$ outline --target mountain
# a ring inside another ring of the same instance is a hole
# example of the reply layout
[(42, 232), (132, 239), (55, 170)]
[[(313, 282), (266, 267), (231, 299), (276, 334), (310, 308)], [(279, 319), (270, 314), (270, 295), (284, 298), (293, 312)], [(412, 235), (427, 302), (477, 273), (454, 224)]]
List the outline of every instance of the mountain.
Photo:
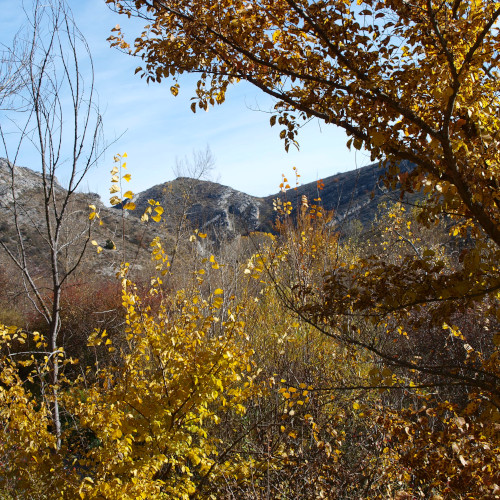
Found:
[[(153, 237), (152, 228), (137, 225), (134, 221), (123, 218), (120, 213), (105, 206), (98, 195), (94, 193), (75, 193), (71, 197), (62, 226), (59, 243), (65, 249), (60, 254), (60, 266), (63, 271), (72, 267), (85, 243), (88, 236), (90, 205), (95, 205), (103, 224), (94, 223), (91, 232), (91, 237), (98, 245), (87, 244), (84, 257), (79, 267), (95, 270), (101, 274), (114, 275), (122, 260), (134, 258), (140, 267), (150, 260), (148, 245)], [(29, 266), (34, 274), (42, 279), (50, 265), (50, 249), (45, 220), (43, 186), (41, 174), (28, 168), (17, 166), (13, 167), (4, 159), (0, 159), (0, 241), (16, 258), (21, 259), (19, 243), (14, 217), (17, 212), (18, 228), (23, 238), (23, 244)], [(54, 199), (57, 206), (61, 206), (66, 190), (54, 179)], [(13, 264), (4, 249), (0, 248), (0, 266), (12, 269)], [(102, 252), (97, 255), (97, 245), (103, 248)], [(113, 250), (114, 245), (119, 251)]]
[[(273, 202), (276, 198), (288, 199), (295, 207), (301, 202), (302, 196), (307, 196), (310, 204), (318, 197), (326, 210), (334, 210), (336, 220), (359, 219), (366, 227), (373, 218), (380, 202), (387, 198), (397, 199), (397, 193), (390, 192), (379, 182), (383, 171), (377, 163), (323, 179), (321, 191), (316, 181), (265, 197), (255, 197), (218, 183), (181, 177), (150, 188), (134, 196), (135, 211), (120, 210), (121, 206), (106, 207), (96, 193), (76, 193), (72, 198), (62, 236), (69, 243), (66, 254), (68, 267), (86, 238), (89, 216), (89, 205), (95, 205), (104, 225), (94, 224), (91, 238), (104, 250), (97, 256), (96, 245), (88, 245), (83, 264), (103, 274), (114, 274), (120, 261), (134, 259), (139, 270), (149, 262), (149, 242), (160, 232), (165, 240), (168, 253), (176, 245), (175, 241), (196, 229), (208, 234), (208, 239), (216, 244), (255, 231), (272, 231), (274, 219)], [(17, 204), (19, 227), (25, 239), (28, 257), (37, 256), (36, 261), (41, 268), (49, 265), (49, 251), (45, 234), (45, 216), (43, 210), (42, 176), (27, 167), (14, 167), (15, 184), (12, 189), (11, 165), (5, 160), (0, 159), (0, 241), (17, 255), (16, 229), (13, 223), (14, 196)], [(161, 222), (137, 223), (151, 204), (149, 200), (157, 201), (164, 209)], [(61, 199), (67, 191), (55, 180), (56, 199)], [(0, 263), (5, 263), (5, 252), (0, 252)], [(402, 164), (402, 170), (412, 169), (410, 164)]]
[(187, 221), (190, 227), (210, 234), (212, 239), (219, 240), (254, 231), (262, 230), (268, 222), (270, 216), (268, 204), (265, 199), (252, 196), (217, 183), (183, 177), (174, 180), (156, 185), (138, 194), (133, 200), (137, 209), (129, 214), (133, 217), (141, 217), (149, 205), (149, 199), (160, 203), (164, 210), (164, 222), (169, 232), (175, 232), (182, 220)]
[[(387, 200), (394, 202), (399, 199), (399, 192), (390, 191), (383, 185), (382, 178), (385, 172), (377, 162), (373, 164), (354, 170), (330, 176), (317, 182), (308, 183), (289, 190), (285, 193), (279, 193), (265, 198), (265, 203), (272, 206), (272, 201), (278, 197), (285, 198), (292, 203), (295, 209), (301, 202), (302, 196), (306, 196), (310, 205), (316, 199), (321, 199), (320, 204), (328, 211), (333, 211), (335, 220), (339, 221), (357, 219), (365, 226), (369, 226), (373, 220), (380, 203)], [(413, 166), (410, 162), (402, 162), (399, 167), (403, 172), (412, 170)]]
[[(171, 181), (156, 185), (136, 195), (133, 200), (137, 206), (136, 210), (130, 213), (130, 217), (141, 217), (149, 205), (149, 200), (156, 200), (164, 209), (164, 222), (169, 232), (175, 232), (180, 220), (185, 219), (192, 228), (209, 233), (212, 240), (222, 240), (255, 231), (272, 231), (274, 219), (273, 201), (280, 198), (291, 202), (295, 208), (301, 201), (302, 197), (306, 195), (311, 205), (314, 199), (321, 198), (321, 205), (328, 211), (333, 210), (337, 221), (348, 219), (357, 219), (367, 226), (373, 219), (378, 206), (385, 199), (397, 200), (399, 194), (390, 191), (380, 182), (384, 171), (376, 163), (351, 171), (334, 175), (323, 179), (321, 190), (316, 182), (309, 183), (265, 197), (256, 197), (213, 182), (181, 177)], [(400, 165), (402, 171), (411, 170), (411, 163), (404, 163)]]

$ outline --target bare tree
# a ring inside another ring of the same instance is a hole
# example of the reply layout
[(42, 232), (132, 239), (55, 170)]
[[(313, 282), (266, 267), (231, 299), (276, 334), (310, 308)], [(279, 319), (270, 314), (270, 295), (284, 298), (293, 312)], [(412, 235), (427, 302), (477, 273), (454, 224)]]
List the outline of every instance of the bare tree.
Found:
[[(8, 173), (8, 191), (2, 198), (3, 209), (9, 211), (15, 228), (15, 242), (1, 241), (0, 245), (21, 273), (26, 293), (36, 308), (43, 316), (48, 325), (50, 352), (46, 354), (51, 363), (50, 404), (56, 436), (59, 444), (61, 432), (60, 404), (58, 394), (60, 371), (61, 292), (64, 284), (80, 265), (90, 238), (90, 220), (84, 227), (76, 228), (72, 204), (76, 193), (86, 175), (102, 154), (102, 121), (96, 101), (92, 58), (86, 41), (76, 25), (69, 8), (63, 0), (34, 0), (32, 10), (26, 11), (27, 21), (26, 28), (17, 36), (13, 45), (2, 60), (0, 92), (10, 97), (9, 109), (3, 112), (0, 123), (0, 135), (6, 159), (3, 166)], [(36, 151), (39, 172), (37, 188), (43, 195), (31, 205), (20, 195), (26, 186), (26, 171), (15, 165), (25, 150)], [(32, 224), (45, 248), (50, 271), (48, 291), (41, 290), (37, 277), (37, 263), (32, 254), (25, 230), (27, 224)], [(56, 174), (63, 175), (67, 179), (63, 188), (57, 181)]]
[(18, 35), (14, 39), (10, 47), (0, 45), (0, 108), (7, 107), (11, 104), (11, 98), (18, 93), (22, 85), (22, 72), (26, 67), (28, 60), (28, 44)]
[(174, 233), (174, 243), (172, 251), (171, 264), (171, 269), (173, 269), (179, 249), (183, 234), (189, 222), (189, 211), (194, 203), (193, 196), (193, 192), (200, 181), (209, 179), (215, 168), (215, 158), (208, 144), (204, 150), (193, 150), (192, 158), (177, 159), (172, 171), (177, 178), (185, 178), (186, 182), (181, 185), (180, 192), (175, 195), (178, 197), (177, 204), (177, 209), (175, 214), (171, 214), (175, 222)]

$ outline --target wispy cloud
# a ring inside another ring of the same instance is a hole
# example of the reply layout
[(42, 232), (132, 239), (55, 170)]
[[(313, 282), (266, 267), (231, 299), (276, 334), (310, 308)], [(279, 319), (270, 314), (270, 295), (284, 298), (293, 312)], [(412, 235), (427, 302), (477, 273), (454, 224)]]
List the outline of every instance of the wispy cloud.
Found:
[[(291, 173), (293, 165), (298, 167), (304, 183), (356, 167), (356, 158), (345, 147), (346, 140), (343, 132), (313, 122), (304, 127), (299, 136), (301, 147), (300, 153), (291, 149), (287, 155), (278, 137), (279, 129), (269, 127), (269, 114), (251, 109), (269, 110), (273, 106), (270, 99), (247, 84), (239, 84), (229, 89), (226, 103), (207, 112), (199, 111), (195, 114), (190, 111), (189, 106), (196, 79), (189, 75), (181, 79), (181, 93), (175, 98), (170, 94), (168, 81), (148, 85), (133, 72), (141, 61), (109, 48), (107, 40), (112, 27), (121, 22), (128, 27), (131, 21), (122, 19), (107, 8), (103, 0), (69, 0), (77, 24), (89, 43), (93, 56), (95, 72), (95, 82), (101, 109), (104, 113), (105, 132), (108, 143), (125, 134), (112, 144), (104, 162), (89, 177), (87, 186), (93, 191), (99, 192), (106, 201), (113, 153), (127, 151), (129, 158), (128, 164), (133, 175), (133, 188), (137, 191), (171, 179), (175, 158), (189, 155), (192, 150), (210, 146), (217, 160), (217, 173), (221, 182), (254, 195), (265, 195), (276, 192), (282, 173)], [(23, 19), (22, 1), (0, 0), (3, 15), (0, 21), (0, 42), (8, 44)], [(360, 157), (357, 163), (366, 164), (366, 158)]]

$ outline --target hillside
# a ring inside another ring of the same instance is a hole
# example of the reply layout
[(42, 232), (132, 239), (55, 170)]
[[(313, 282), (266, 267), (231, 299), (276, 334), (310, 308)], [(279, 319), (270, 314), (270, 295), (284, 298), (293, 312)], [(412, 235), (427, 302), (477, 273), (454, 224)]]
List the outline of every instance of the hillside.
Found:
[[(122, 220), (121, 214), (105, 206), (98, 195), (94, 193), (77, 193), (73, 196), (62, 227), (61, 244), (65, 246), (64, 257), (60, 264), (62, 268), (69, 267), (85, 244), (88, 233), (90, 204), (96, 206), (103, 224), (93, 223), (91, 230), (91, 239), (104, 249), (98, 256), (95, 246), (88, 244), (80, 268), (89, 267), (103, 275), (114, 275), (119, 264), (123, 259), (134, 260), (139, 269), (149, 261), (148, 244), (153, 236), (148, 226), (139, 226), (129, 219)], [(25, 167), (14, 166), (15, 183), (13, 187), (10, 164), (4, 159), (0, 159), (0, 240), (18, 259), (20, 255), (16, 229), (14, 222), (14, 212), (17, 211), (19, 229), (23, 237), (25, 250), (28, 260), (36, 269), (37, 276), (43, 277), (49, 264), (50, 250), (46, 235), (42, 178), (39, 173)], [(66, 191), (57, 181), (54, 183), (56, 203), (59, 204)], [(12, 264), (5, 251), (0, 251), (0, 262), (4, 267)], [(110, 250), (111, 242), (115, 242), (116, 250)], [(121, 237), (124, 229), (125, 238)]]
[[(388, 191), (381, 181), (383, 171), (377, 162), (355, 170), (330, 176), (322, 180), (323, 188), (319, 192), (316, 181), (264, 197), (256, 197), (217, 183), (181, 177), (155, 186), (137, 194), (134, 198), (137, 208), (134, 212), (130, 212), (130, 217), (141, 217), (148, 206), (148, 199), (158, 201), (165, 211), (164, 223), (169, 233), (175, 232), (181, 220), (186, 220), (191, 228), (207, 232), (215, 242), (254, 231), (272, 231), (274, 219), (273, 202), (276, 198), (287, 199), (295, 207), (304, 195), (311, 201), (319, 197), (324, 208), (329, 211), (334, 210), (336, 220), (358, 219), (366, 226), (370, 224), (381, 201), (388, 199), (394, 201), (398, 200), (398, 194)], [(400, 167), (404, 170), (411, 169), (411, 164), (404, 164)]]
[[(322, 188), (320, 192), (316, 182), (309, 183), (299, 186), (295, 189), (288, 190), (285, 194), (279, 193), (265, 198), (265, 203), (272, 207), (272, 200), (278, 197), (286, 197), (295, 208), (303, 196), (306, 196), (310, 202), (320, 197), (323, 208), (329, 211), (333, 210), (337, 221), (341, 221), (345, 219), (359, 219), (365, 226), (369, 226), (373, 220), (379, 204), (384, 200), (397, 201), (400, 193), (390, 191), (383, 185), (381, 178), (384, 172), (376, 162), (367, 166), (354, 170), (330, 176), (322, 180)], [(402, 171), (412, 170), (411, 164), (405, 162), (399, 166)]]
[[(334, 175), (323, 179), (323, 189), (319, 193), (316, 181), (262, 198), (252, 196), (221, 184), (182, 177), (152, 187), (135, 195), (136, 210), (121, 212), (119, 207), (107, 208), (96, 193), (78, 193), (73, 198), (63, 237), (72, 242), (68, 247), (68, 261), (71, 261), (70, 249), (77, 251), (83, 243), (88, 225), (89, 204), (95, 205), (104, 225), (94, 224), (90, 236), (104, 249), (98, 256), (93, 245), (89, 244), (83, 262), (100, 273), (110, 275), (114, 273), (120, 261), (124, 260), (134, 261), (139, 270), (149, 261), (148, 245), (161, 227), (161, 234), (167, 244), (167, 252), (171, 248), (175, 239), (196, 229), (208, 233), (209, 237), (216, 245), (223, 241), (255, 231), (271, 231), (274, 223), (273, 200), (279, 197), (284, 198), (296, 205), (304, 194), (311, 201), (320, 196), (322, 204), (326, 210), (334, 210), (336, 220), (359, 219), (365, 226), (369, 225), (380, 202), (389, 197), (396, 200), (396, 193), (390, 193), (381, 184), (380, 179), (382, 172), (376, 163), (359, 169)], [(17, 252), (16, 233), (13, 222), (14, 196), (17, 204), (19, 225), (27, 243), (26, 248), (28, 256), (37, 256), (36, 262), (41, 268), (48, 265), (49, 252), (44, 237), (44, 219), (41, 175), (29, 168), (16, 166), (14, 171), (16, 182), (13, 190), (11, 184), (11, 170), (6, 160), (0, 159), (0, 237), (2, 242), (15, 253)], [(162, 221), (158, 224), (150, 220), (148, 224), (136, 224), (149, 205), (151, 199), (159, 202), (164, 209)], [(61, 197), (65, 192), (64, 188), (55, 182), (56, 197)], [(2, 253), (0, 262), (5, 262), (6, 254)], [(115, 244), (116, 250), (111, 249), (111, 241)]]
[(163, 222), (168, 232), (174, 233), (183, 220), (191, 228), (200, 230), (209, 233), (214, 240), (221, 240), (254, 231), (259, 231), (268, 223), (270, 215), (268, 204), (265, 199), (255, 197), (214, 182), (198, 180), (184, 177), (180, 177), (175, 180), (156, 185), (138, 194), (133, 200), (136, 204), (137, 209), (129, 214), (134, 217), (141, 217), (148, 206), (148, 199), (156, 200), (164, 209), (164, 218)]

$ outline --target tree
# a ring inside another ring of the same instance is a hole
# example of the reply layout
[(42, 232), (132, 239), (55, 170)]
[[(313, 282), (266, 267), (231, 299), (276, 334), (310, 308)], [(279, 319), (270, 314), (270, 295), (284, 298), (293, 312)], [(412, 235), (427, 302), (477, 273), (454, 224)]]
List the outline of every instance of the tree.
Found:
[(18, 92), (22, 84), (21, 72), (25, 67), (27, 63), (28, 48), (27, 44), (22, 41), (19, 36), (16, 36), (11, 47), (2, 48), (0, 55), (0, 107), (8, 107), (9, 99)]
[(245, 415), (248, 400), (261, 392), (252, 369), (253, 351), (246, 340), (245, 327), (249, 309), (233, 296), (223, 312), (225, 290), (218, 288), (209, 294), (203, 292), (204, 271), (219, 265), (213, 257), (199, 264), (199, 271), (193, 274), (189, 288), (162, 296), (163, 279), (169, 271), (169, 259), (157, 237), (151, 245), (156, 271), (151, 280), (151, 287), (141, 296), (136, 286), (128, 277), (129, 265), (124, 265), (120, 273), (125, 320), (123, 331), (111, 340), (106, 330), (97, 330), (88, 338), (88, 345), (100, 353), (116, 352), (118, 362), (102, 368), (98, 365), (82, 368), (82, 376), (70, 379), (60, 378), (60, 396), (65, 412), (65, 424), (59, 434), (54, 431), (43, 385), (35, 383), (52, 372), (48, 357), (40, 358), (34, 353), (25, 353), (25, 358), (13, 355), (19, 347), (31, 341), (39, 342), (43, 350), (49, 348), (49, 340), (38, 333), (29, 334), (0, 325), (0, 419), (1, 423), (0, 456), (3, 471), (0, 480), (0, 494), (29, 498), (110, 498), (123, 499), (150, 498), (208, 498), (207, 491), (246, 481), (260, 470), (262, 460), (245, 452), (247, 434), (257, 427), (241, 432), (248, 419)]
[[(119, 13), (141, 17), (151, 24), (129, 45), (118, 25), (110, 38), (111, 44), (142, 58), (145, 62), (136, 70), (149, 81), (159, 81), (171, 75), (176, 81), (170, 90), (177, 95), (179, 75), (185, 72), (200, 73), (192, 110), (223, 103), (229, 84), (245, 79), (277, 100), (270, 125), (281, 124), (280, 136), (287, 147), (295, 142), (299, 125), (312, 117), (344, 129), (350, 137), (347, 145), (365, 149), (389, 168), (385, 182), (404, 191), (423, 191), (426, 198), (417, 219), (428, 226), (444, 218), (453, 220), (452, 235), (471, 238), (455, 268), (429, 250), (421, 254), (409, 251), (398, 264), (390, 265), (380, 256), (358, 261), (352, 269), (333, 269), (313, 294), (307, 286), (295, 286), (294, 308), (334, 338), (353, 343), (359, 342), (348, 332), (335, 336), (339, 316), (360, 315), (381, 322), (393, 314), (392, 331), (402, 327), (403, 315), (419, 314), (423, 307), (430, 321), (440, 328), (451, 321), (452, 311), (478, 304), (494, 322), (500, 317), (497, 295), (500, 285), (497, 263), (500, 256), (499, 121), (498, 53), (500, 5), (486, 0), (473, 2), (420, 0), (314, 1), (302, 0), (222, 1), (140, 1), (107, 0)], [(387, 351), (379, 351), (385, 362), (455, 379), (462, 368), (463, 383), (482, 387), (498, 405), (498, 373), (491, 369), (482, 374), (477, 365), (446, 368), (417, 360), (396, 358)], [(399, 173), (398, 161), (411, 161), (416, 167), (409, 173)]]
[(185, 184), (181, 185), (180, 192), (171, 194), (177, 198), (176, 203), (176, 209), (173, 214), (169, 214), (173, 222), (174, 241), (172, 250), (171, 267), (173, 269), (181, 241), (183, 232), (189, 224), (189, 213), (194, 203), (193, 196), (193, 192), (200, 181), (207, 180), (215, 167), (215, 159), (208, 145), (204, 150), (193, 151), (191, 161), (187, 158), (181, 159), (177, 158), (173, 171), (176, 178), (185, 178)]
[[(427, 216), (443, 211), (476, 222), (496, 244), (500, 244), (498, 201), (498, 86), (496, 69), (500, 39), (497, 23), (500, 12), (499, 4), (486, 0), (472, 2), (420, 0), (315, 1), (299, 0), (220, 1), (106, 0), (120, 13), (141, 17), (150, 23), (130, 47), (118, 26), (110, 38), (111, 44), (142, 58), (145, 63), (136, 70), (149, 81), (159, 81), (173, 74), (175, 81), (184, 72), (200, 73), (192, 110), (222, 103), (230, 83), (246, 80), (277, 100), (271, 126), (277, 122), (283, 127), (279, 134), (287, 147), (294, 142), (300, 122), (314, 117), (342, 128), (352, 137), (348, 142), (358, 149), (364, 146), (373, 158), (394, 162), (408, 160), (418, 166), (410, 176), (399, 179), (405, 189), (418, 190), (424, 186), (431, 199)], [(177, 95), (179, 84), (171, 86), (172, 94)]]
[[(279, 234), (249, 262), (246, 273), (267, 287), (265, 298), (259, 298), (260, 307), (273, 317), (267, 322), (258, 317), (257, 339), (264, 334), (266, 349), (252, 339), (261, 368), (271, 364), (274, 378), (283, 377), (281, 393), (293, 406), (301, 396), (300, 388), (306, 386), (309, 402), (293, 409), (292, 429), (305, 425), (297, 417), (304, 409), (315, 426), (313, 437), (325, 432), (325, 422), (333, 422), (331, 437), (323, 437), (333, 445), (337, 463), (309, 455), (306, 469), (316, 471), (315, 466), (319, 461), (333, 499), (337, 495), (335, 487), (347, 476), (347, 485), (359, 484), (358, 491), (342, 485), (339, 490), (358, 498), (392, 498), (395, 487), (408, 497), (431, 498), (434, 493), (459, 497), (494, 498), (499, 478), (497, 464), (499, 410), (498, 403), (499, 356), (497, 326), (494, 299), (435, 301), (408, 306), (403, 303), (411, 293), (432, 296), (433, 281), (457, 279), (451, 272), (458, 266), (456, 251), (449, 251), (456, 242), (447, 238), (447, 228), (442, 226), (429, 231), (419, 226), (400, 203), (385, 209), (371, 231), (365, 230), (363, 245), (352, 245), (351, 240), (342, 237), (323, 211), (303, 197), (297, 220), (292, 220), (292, 204), (284, 199), (275, 202), (279, 217)], [(305, 347), (312, 340), (300, 371), (296, 357), (287, 359), (285, 369), (269, 348), (273, 336), (282, 331), (281, 320), (287, 310), (296, 314), (288, 340)], [(302, 443), (297, 458), (312, 451)], [(279, 305), (268, 303), (273, 295), (279, 297)], [(408, 276), (414, 281), (407, 290)], [(293, 478), (285, 475), (280, 484)], [(288, 420), (282, 422), (288, 433)]]
[[(103, 153), (100, 145), (102, 121), (96, 102), (93, 80), (92, 61), (88, 45), (75, 24), (68, 7), (63, 1), (55, 0), (47, 3), (35, 1), (23, 35), (26, 42), (13, 44), (24, 48), (21, 54), (13, 53), (6, 66), (2, 66), (2, 75), (9, 73), (16, 75), (17, 86), (10, 95), (11, 105), (3, 114), (0, 133), (10, 179), (2, 200), (2, 208), (10, 213), (15, 227), (15, 241), (2, 241), (0, 245), (21, 273), (26, 294), (47, 322), (49, 334), (49, 351), (45, 353), (51, 362), (52, 417), (58, 444), (61, 431), (58, 390), (62, 351), (60, 335), (61, 325), (61, 298), (64, 285), (81, 263), (90, 238), (91, 223), (86, 216), (87, 222), (81, 227), (75, 227), (75, 210), (83, 210), (74, 206), (75, 195), (85, 176)], [(36, 191), (42, 189), (42, 195), (31, 196), (29, 200), (21, 197), (27, 174), (16, 164), (20, 155), (33, 147), (38, 155), (40, 172), (32, 187)], [(26, 236), (25, 225), (31, 225), (40, 235), (39, 243), (45, 247), (50, 271), (45, 282), (40, 281), (40, 265), (30, 247), (33, 243)], [(64, 189), (58, 182), (56, 176), (60, 171), (68, 180)], [(90, 65), (85, 70), (91, 77), (84, 83), (82, 64)]]

